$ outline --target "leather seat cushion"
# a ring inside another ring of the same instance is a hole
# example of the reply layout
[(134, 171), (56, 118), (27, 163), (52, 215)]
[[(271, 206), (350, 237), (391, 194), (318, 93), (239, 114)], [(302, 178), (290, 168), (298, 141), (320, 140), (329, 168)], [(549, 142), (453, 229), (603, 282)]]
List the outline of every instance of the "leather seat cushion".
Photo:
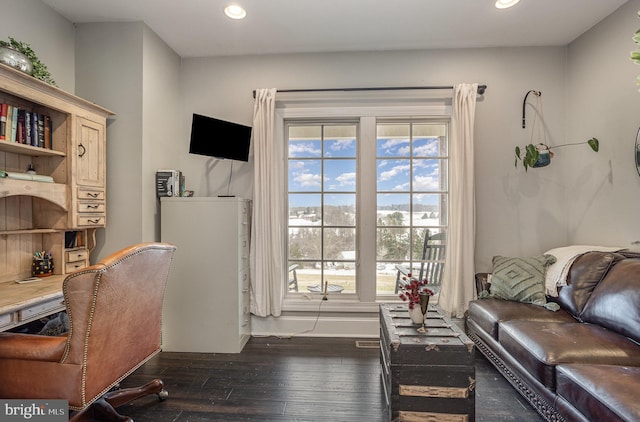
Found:
[(622, 420), (627, 421), (640, 420), (640, 402), (637, 397), (637, 393), (640, 388), (640, 367), (636, 367), (605, 365), (557, 365), (557, 394), (577, 408), (588, 420), (597, 421), (607, 421)]
[(586, 303), (580, 317), (585, 322), (597, 324), (619, 333), (640, 343), (640, 277), (640, 259), (626, 259), (619, 262), (610, 269), (607, 275), (597, 286)]
[(554, 322), (577, 322), (569, 313), (562, 310), (555, 312), (541, 306), (494, 298), (485, 298), (472, 301), (469, 303), (468, 314), (468, 318), (472, 320), (481, 328), (493, 338), (497, 340), (499, 324), (501, 322), (520, 319), (541, 322), (545, 321)]
[(524, 367), (534, 377), (546, 387), (553, 391), (556, 387), (555, 367), (559, 364), (568, 363), (583, 363), (640, 366), (640, 346), (627, 338), (597, 325), (576, 322), (572, 323), (544, 322), (516, 320), (501, 323), (499, 330), (499, 341), (503, 348)]
[(595, 251), (585, 253), (576, 259), (571, 266), (567, 278), (567, 286), (559, 287), (559, 295), (557, 301), (563, 309), (565, 309), (578, 318), (585, 304), (598, 284), (605, 276), (611, 267), (624, 258), (622, 255), (610, 252), (599, 252)]

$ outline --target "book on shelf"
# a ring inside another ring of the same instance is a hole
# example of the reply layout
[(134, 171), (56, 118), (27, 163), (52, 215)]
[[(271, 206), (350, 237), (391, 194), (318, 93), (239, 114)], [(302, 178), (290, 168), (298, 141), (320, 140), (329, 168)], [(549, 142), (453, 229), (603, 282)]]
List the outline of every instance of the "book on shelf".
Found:
[(31, 112), (31, 130), (30, 145), (34, 146), (38, 146), (38, 113), (34, 112)]
[(38, 114), (37, 117), (37, 126), (38, 130), (37, 135), (37, 146), (43, 148), (45, 147), (44, 122), (44, 115), (42, 114)]
[(13, 110), (11, 122), (11, 136), (10, 141), (13, 142), (17, 142), (17, 124), (18, 116), (20, 109), (17, 107), (13, 107)]
[(26, 110), (22, 109), (19, 109), (17, 115), (16, 141), (18, 143), (24, 144), (26, 136), (26, 126), (25, 122)]
[(1, 103), (3, 104), (0, 104), (0, 140), (6, 140), (6, 136), (7, 116), (7, 106), (9, 106), (5, 103)]
[(12, 116), (14, 111), (12, 106), (8, 104), (7, 104), (6, 109), (7, 107), (6, 115), (5, 134), (5, 138), (6, 142), (11, 140), (11, 126)]
[(51, 137), (52, 127), (52, 122), (50, 116), (46, 115), (44, 115), (44, 148), (51, 149), (52, 149), (52, 141)]

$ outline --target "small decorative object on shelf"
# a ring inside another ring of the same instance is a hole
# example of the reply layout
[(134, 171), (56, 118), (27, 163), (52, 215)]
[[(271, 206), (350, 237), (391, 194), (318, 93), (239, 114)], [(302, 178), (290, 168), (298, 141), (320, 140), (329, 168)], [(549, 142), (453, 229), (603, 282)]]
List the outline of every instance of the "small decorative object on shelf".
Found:
[(7, 46), (0, 45), (0, 62), (17, 69), (27, 74), (31, 75), (32, 69), (32, 64), (28, 57), (20, 52), (14, 49)]
[[(29, 44), (24, 42), (18, 41), (12, 37), (8, 37), (9, 41), (0, 41), (0, 48), (7, 48), (18, 53), (24, 57), (31, 63), (29, 67), (22, 59), (18, 64), (15, 57), (17, 57), (14, 53), (10, 52), (14, 57), (13, 59), (9, 57), (6, 58), (9, 62), (5, 61), (5, 57), (1, 57), (0, 61), (18, 69), (28, 74), (53, 86), (57, 86), (46, 66), (46, 65), (41, 62)], [(0, 50), (0, 54), (4, 55)], [(11, 62), (17, 63), (13, 65)]]
[(35, 277), (45, 277), (49, 276), (53, 274), (54, 266), (52, 257), (50, 252), (41, 251), (34, 254), (32, 265), (32, 275)]

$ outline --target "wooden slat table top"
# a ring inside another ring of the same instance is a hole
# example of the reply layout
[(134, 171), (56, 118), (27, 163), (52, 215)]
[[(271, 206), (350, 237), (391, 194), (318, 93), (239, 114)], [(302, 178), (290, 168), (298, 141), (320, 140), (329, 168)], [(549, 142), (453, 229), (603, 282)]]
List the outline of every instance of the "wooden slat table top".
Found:
[(0, 282), (0, 314), (16, 311), (26, 307), (50, 300), (58, 297), (62, 298), (62, 284), (66, 275), (52, 275), (33, 282), (21, 284), (13, 281)]

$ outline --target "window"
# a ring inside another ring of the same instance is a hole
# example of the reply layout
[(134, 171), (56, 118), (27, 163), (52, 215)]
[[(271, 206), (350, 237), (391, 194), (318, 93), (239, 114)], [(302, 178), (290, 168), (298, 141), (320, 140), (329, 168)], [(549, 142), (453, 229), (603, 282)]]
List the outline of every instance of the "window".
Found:
[(398, 275), (396, 265), (400, 265), (418, 275), (420, 263), (423, 259), (425, 241), (427, 237), (447, 231), (447, 197), (448, 193), (447, 174), (448, 165), (447, 126), (445, 122), (409, 122), (381, 122), (377, 123), (376, 152), (376, 173), (377, 177), (376, 208), (376, 245), (377, 291), (378, 295), (394, 293)]
[[(422, 100), (421, 105), (384, 103), (383, 97), (380, 106), (344, 106), (337, 102), (331, 106), (319, 100), (317, 107), (298, 107), (293, 99), (280, 110), (280, 131), (287, 146), (287, 197), (288, 203), (287, 248), (289, 273), (287, 295), (297, 307), (296, 297), (311, 292), (322, 292), (325, 281), (331, 290), (342, 292), (334, 299), (372, 303), (378, 300), (395, 299), (396, 265), (413, 267), (420, 262), (425, 234), (447, 233), (448, 171), (448, 132), (450, 108), (443, 102)], [(434, 116), (420, 118), (404, 116)]]
[(289, 269), (295, 272), (295, 285), (290, 284), (290, 291), (323, 291), (325, 281), (329, 289), (346, 293), (354, 293), (356, 277), (356, 177), (357, 125), (353, 123), (310, 124), (292, 123), (287, 125), (288, 141), (288, 242)]

